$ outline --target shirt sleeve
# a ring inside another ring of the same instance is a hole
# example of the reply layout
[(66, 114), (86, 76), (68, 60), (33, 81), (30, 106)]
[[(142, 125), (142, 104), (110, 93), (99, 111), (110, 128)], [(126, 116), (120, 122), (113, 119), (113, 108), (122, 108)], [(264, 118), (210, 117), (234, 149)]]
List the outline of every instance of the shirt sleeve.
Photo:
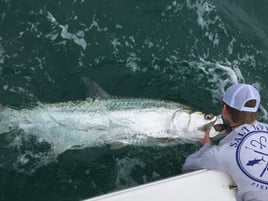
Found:
[(220, 170), (221, 168), (220, 162), (218, 159), (220, 154), (219, 146), (212, 146), (208, 144), (203, 145), (198, 151), (192, 154), (187, 157), (182, 169), (183, 172), (187, 172), (196, 170), (201, 169), (215, 169)]

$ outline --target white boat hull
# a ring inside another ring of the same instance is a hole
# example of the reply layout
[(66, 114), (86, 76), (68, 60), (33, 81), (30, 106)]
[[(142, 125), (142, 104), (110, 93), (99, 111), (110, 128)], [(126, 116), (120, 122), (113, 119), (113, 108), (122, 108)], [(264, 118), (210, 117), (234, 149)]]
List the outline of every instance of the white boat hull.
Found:
[(116, 192), (93, 198), (85, 200), (83, 201), (150, 201), (148, 200), (157, 201), (216, 201), (236, 201), (236, 190), (233, 186), (234, 184), (230, 177), (226, 174), (222, 172), (213, 170), (200, 170), (197, 171), (158, 181), (143, 185)]

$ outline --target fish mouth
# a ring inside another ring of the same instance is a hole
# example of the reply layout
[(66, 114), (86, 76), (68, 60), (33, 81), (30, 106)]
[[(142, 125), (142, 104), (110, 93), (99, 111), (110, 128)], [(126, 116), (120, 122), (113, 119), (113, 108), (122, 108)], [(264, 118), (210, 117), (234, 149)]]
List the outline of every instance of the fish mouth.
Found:
[(200, 131), (206, 132), (206, 131), (211, 129), (219, 118), (221, 118), (221, 115), (217, 115), (219, 116), (216, 116), (215, 120), (212, 121), (198, 128), (199, 132)]

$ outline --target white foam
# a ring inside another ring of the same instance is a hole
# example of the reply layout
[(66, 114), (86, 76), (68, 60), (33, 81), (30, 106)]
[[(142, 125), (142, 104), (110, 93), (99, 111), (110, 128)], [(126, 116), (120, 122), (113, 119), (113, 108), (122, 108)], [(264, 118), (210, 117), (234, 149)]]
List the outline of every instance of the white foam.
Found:
[(115, 28), (118, 29), (122, 29), (123, 28), (122, 25), (116, 24)]
[(166, 12), (171, 11), (172, 11), (173, 15), (175, 15), (179, 13), (180, 13), (184, 6), (184, 3), (180, 4), (176, 1), (174, 1), (170, 4), (168, 4), (165, 10), (162, 14), (162, 16), (165, 16), (166, 14)]
[[(97, 19), (95, 13), (92, 18), (92, 21), (90, 26), (89, 27), (90, 30), (94, 30), (93, 29), (99, 32), (104, 32), (108, 31), (108, 27), (101, 27), (98, 22), (99, 20)], [(122, 28), (122, 26), (118, 25), (116, 25), (116, 28)], [(87, 29), (84, 31), (88, 31), (88, 29)]]
[[(84, 30), (78, 30), (76, 34), (68, 32), (68, 25), (63, 25), (59, 24), (54, 16), (49, 12), (47, 12), (47, 19), (51, 22), (53, 26), (60, 27), (61, 29), (61, 31), (60, 36), (64, 39), (70, 40), (74, 42), (76, 44), (82, 47), (83, 50), (85, 50), (87, 46), (87, 43), (84, 37), (85, 37), (85, 35)], [(55, 40), (58, 36), (60, 34), (56, 33), (50, 33), (45, 36), (51, 39), (51, 40)]]
[(126, 61), (126, 66), (130, 68), (133, 72), (135, 72), (139, 70), (140, 70), (140, 68), (138, 64), (141, 60), (135, 53), (128, 53), (129, 56), (128, 57)]
[(51, 23), (55, 24), (56, 23), (57, 25), (57, 21), (55, 17), (49, 12), (47, 12), (47, 18)]
[[(205, 33), (205, 36), (212, 42), (214, 47), (218, 46), (220, 42), (220, 39), (217, 32), (217, 29), (221, 29), (221, 32), (226, 34), (227, 36), (227, 32), (225, 28), (224, 24), (221, 19), (218, 15), (214, 15), (215, 12), (216, 14), (216, 6), (207, 1), (202, 0), (198, 0), (193, 2), (191, 0), (187, 0), (187, 6), (188, 8), (196, 11), (197, 17), (197, 23)], [(213, 26), (214, 24), (215, 29), (214, 31)]]
[(111, 43), (114, 48), (114, 52), (118, 53), (119, 52), (118, 47), (118, 46), (122, 46), (122, 45), (119, 39), (118, 38), (114, 38), (110, 41)]
[(46, 154), (40, 153), (34, 153), (30, 151), (21, 151), (24, 152), (17, 156), (17, 160), (11, 165), (13, 166), (12, 168), (16, 170), (18, 172), (28, 175), (32, 175), (35, 171), (41, 167), (47, 166), (50, 163), (56, 160), (56, 157), (51, 153), (44, 153)]
[(3, 88), (5, 90), (9, 89), (8, 88), (8, 85), (4, 85)]
[(228, 86), (234, 83), (243, 82), (244, 78), (240, 70), (237, 66), (233, 67), (233, 64), (229, 62), (225, 62), (225, 64), (220, 64), (222, 63), (216, 62), (208, 61), (202, 58), (201, 57), (199, 62), (193, 61), (189, 62), (192, 67), (193, 65), (193, 68), (198, 68), (203, 71), (203, 72), (207, 78), (208, 82), (209, 83), (210, 83), (209, 89), (213, 98), (214, 103), (215, 102), (220, 99), (221, 99), (227, 86)]
[(234, 53), (233, 52), (234, 43), (236, 42), (236, 40), (234, 37), (229, 44), (227, 50), (228, 48), (228, 53), (230, 54)]
[(29, 159), (28, 159), (26, 154), (23, 154), (18, 157), (18, 162), (23, 165), (27, 164), (29, 161)]
[(154, 43), (148, 38), (146, 38), (144, 42), (145, 45), (149, 48), (153, 48), (154, 47)]
[(250, 66), (252, 67), (256, 67), (256, 61), (254, 55), (249, 55), (246, 53), (243, 55), (239, 55), (239, 58), (238, 58), (240, 62), (242, 62), (246, 63)]
[(87, 46), (87, 44), (86, 40), (82, 37), (80, 37), (81, 35), (84, 36), (84, 34), (82, 30), (78, 31), (78, 34), (75, 34), (68, 32), (68, 25), (62, 26), (64, 25), (59, 25), (62, 30), (61, 32), (61, 36), (62, 38), (71, 40), (75, 43), (80, 46), (85, 50)]
[(5, 53), (4, 49), (1, 44), (2, 39), (0, 36), (0, 64), (3, 64), (5, 59)]
[[(25, 151), (25, 144), (32, 143), (32, 136), (28, 135), (20, 135), (18, 131), (18, 135), (14, 137), (10, 143), (5, 146), (12, 148), (10, 149), (13, 150), (17, 150), (13, 153), (16, 154), (16, 157), (11, 157), (10, 160), (6, 160), (1, 163), (1, 166), (3, 166), (7, 168), (12, 168), (18, 172), (28, 175), (30, 175), (34, 173), (36, 169), (45, 166), (51, 162), (56, 160), (57, 155), (54, 154), (53, 150), (51, 150), (46, 152), (42, 152), (36, 151), (33, 149), (26, 149)], [(10, 140), (13, 136), (9, 136)]]
[[(208, 83), (209, 81), (210, 85), (209, 89), (213, 98), (213, 102), (217, 102), (217, 100), (221, 100), (223, 95), (224, 94), (227, 87), (234, 83), (245, 83), (246, 81), (241, 71), (237, 65), (241, 62), (237, 60), (232, 63), (230, 62), (225, 62), (225, 64), (222, 64), (218, 62), (214, 62), (203, 60), (205, 59), (200, 59), (200, 63), (192, 62), (193, 63), (191, 64), (196, 66), (204, 72), (208, 78)], [(261, 105), (260, 106), (260, 119), (263, 120), (268, 120), (268, 114), (265, 108)], [(245, 61), (250, 61), (251, 65), (255, 65), (255, 61), (254, 57), (253, 57), (246, 55), (242, 58), (239, 58)], [(250, 83), (254, 86), (260, 91), (261, 87), (260, 83)]]

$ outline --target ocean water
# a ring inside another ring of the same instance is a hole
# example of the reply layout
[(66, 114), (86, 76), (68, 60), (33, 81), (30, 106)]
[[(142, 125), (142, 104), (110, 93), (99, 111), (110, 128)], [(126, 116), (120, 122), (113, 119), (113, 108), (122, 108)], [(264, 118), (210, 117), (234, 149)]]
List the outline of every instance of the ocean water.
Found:
[[(253, 84), (260, 92), (262, 97), (260, 116), (260, 120), (268, 122), (267, 110), (268, 106), (268, 99), (266, 95), (268, 87), (268, 13), (268, 2), (264, 0), (210, 0), (50, 0), (0, 0), (0, 103), (5, 107), (22, 108), (29, 107), (42, 103), (55, 103), (69, 101), (83, 100), (87, 98), (89, 90), (82, 81), (84, 77), (94, 80), (110, 95), (120, 97), (133, 97), (158, 99), (178, 102), (199, 110), (216, 114), (220, 112), (221, 97), (228, 86), (233, 83), (242, 82)], [(27, 200), (53, 200), (58, 201), (83, 199), (181, 174), (181, 168), (186, 156), (198, 148), (197, 144), (181, 144), (170, 146), (158, 146), (146, 147), (127, 146), (121, 149), (111, 150), (110, 145), (69, 149), (59, 155), (53, 155), (50, 143), (36, 140), (34, 136), (27, 136), (20, 130), (14, 130), (0, 135), (0, 200), (6, 201)]]

